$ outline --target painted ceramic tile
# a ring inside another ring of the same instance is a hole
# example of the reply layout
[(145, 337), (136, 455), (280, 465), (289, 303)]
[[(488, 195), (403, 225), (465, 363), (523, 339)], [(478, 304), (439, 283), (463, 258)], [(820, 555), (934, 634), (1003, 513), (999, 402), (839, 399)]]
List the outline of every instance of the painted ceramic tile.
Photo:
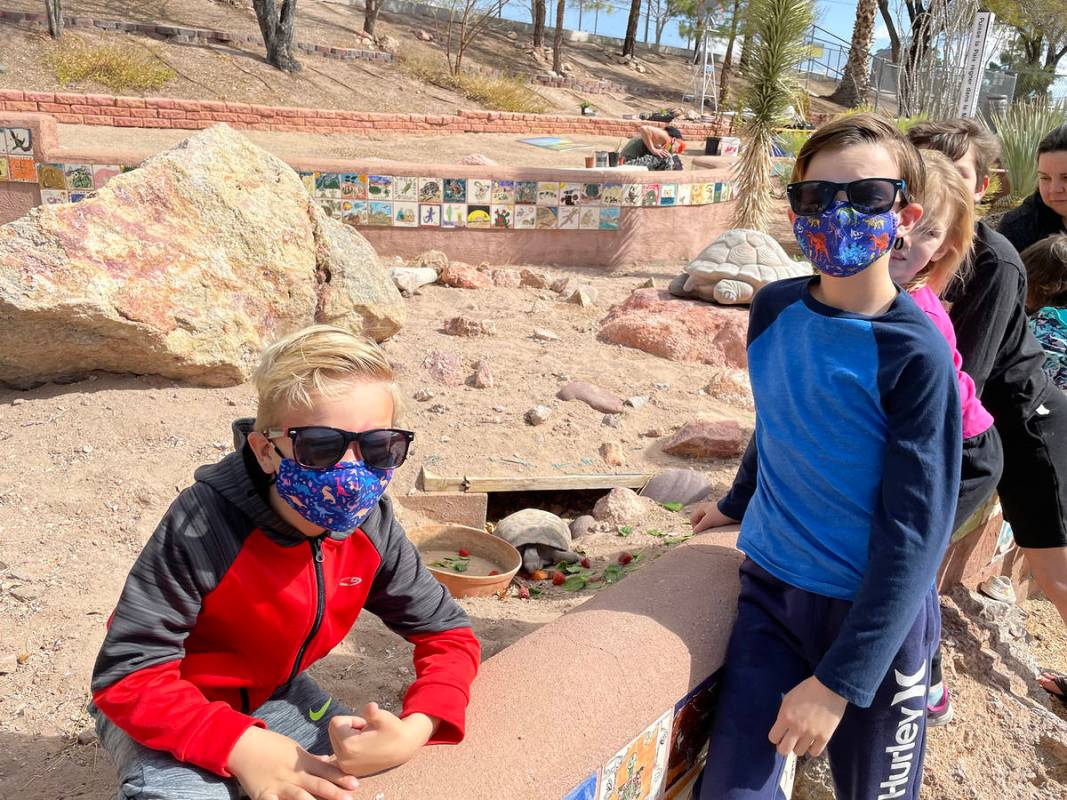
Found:
[(578, 183), (560, 183), (559, 204), (562, 206), (576, 206), (580, 204), (583, 184)]
[(663, 786), (673, 710), (668, 712), (650, 726), (608, 762), (603, 769), (600, 791), (600, 800), (653, 800), (659, 797)]
[(110, 179), (121, 172), (119, 165), (94, 165), (92, 169), (94, 186), (97, 189), (103, 188)]
[(602, 188), (602, 184), (598, 183), (587, 183), (582, 185), (581, 197), (580, 201), (582, 205), (587, 205), (593, 206), (601, 204)]
[(617, 183), (604, 183), (601, 189), (601, 203), (604, 205), (612, 205), (616, 206), (621, 205), (623, 196), (623, 184)]
[(369, 201), (369, 214), (368, 225), (391, 226), (393, 221), (392, 206), (392, 202), (373, 201)]
[[(8, 156), (8, 168), (10, 181), (34, 183), (38, 181), (36, 165), (32, 157), (18, 156)], [(55, 188), (64, 188), (62, 186)]]
[(690, 187), (690, 201), (692, 205), (701, 205), (705, 204), (705, 185), (702, 183), (693, 183)]
[(658, 205), (663, 206), (673, 206), (676, 204), (677, 184), (660, 184), (659, 199)]
[(558, 209), (558, 220), (557, 227), (561, 229), (578, 229), (580, 222), (580, 208), (576, 206), (560, 206)]
[[(300, 171), (298, 175), (306, 190), (310, 194), (314, 195), (315, 191), (315, 172)], [(122, 167), (120, 171), (125, 172), (130, 168)]]
[(341, 200), (341, 217), (343, 222), (352, 225), (369, 225), (369, 207), (367, 201), (363, 200)]
[(621, 204), (625, 206), (637, 206), (641, 205), (641, 201), (643, 186), (639, 184), (623, 184), (622, 200)]
[(497, 228), (509, 229), (514, 228), (514, 215), (515, 207), (512, 205), (501, 204), (499, 205), (495, 204), (491, 207), (492, 227)]
[(516, 203), (525, 204), (535, 204), (537, 201), (538, 185), (536, 181), (515, 181)]
[(715, 202), (715, 183), (704, 183), (705, 204), (711, 204)]
[(92, 166), (85, 164), (65, 164), (64, 169), (68, 189), (72, 191), (88, 191), (94, 189), (92, 170)]
[(491, 203), (492, 195), (492, 181), (483, 179), (468, 179), (468, 203), (481, 204), (487, 205)]
[(599, 229), (600, 215), (600, 207), (582, 207), (580, 210), (580, 223), (579, 227), (584, 230), (595, 230)]
[(6, 155), (0, 154), (0, 181), (8, 181), (10, 178), (8, 160)]
[(441, 222), (441, 206), (437, 204), (423, 204), (419, 206), (419, 226), (440, 226)]
[(617, 207), (601, 207), (600, 212), (600, 229), (616, 231), (620, 229), (621, 209)]
[(491, 215), (491, 209), (489, 205), (467, 205), (467, 228), (490, 228), (492, 220)]
[(340, 196), (340, 174), (332, 172), (315, 172), (315, 193), (320, 196), (327, 197)]
[(32, 133), (31, 129), (17, 128), (4, 129), (6, 144), (6, 152), (12, 155), (27, 155), (32, 156), (33, 151), (32, 144)]
[(343, 199), (358, 200), (366, 200), (368, 197), (367, 189), (368, 183), (368, 176), (364, 174), (350, 173), (344, 173), (339, 175), (340, 181), (340, 194)]
[(678, 184), (675, 202), (675, 205), (682, 206), (687, 206), (691, 204), (691, 192), (692, 184), (684, 183), (686, 184)]
[[(444, 228), (458, 228), (465, 227), (466, 222), (467, 210), (466, 204), (458, 203), (447, 203), (442, 206), (441, 219), (441, 226)], [(446, 189), (446, 198), (447, 196), (447, 187)]]
[(715, 183), (714, 186), (713, 202), (718, 203), (722, 201), (722, 195), (723, 183)]
[(658, 206), (659, 184), (647, 184), (642, 186), (642, 197), (640, 205), (647, 207)]
[(516, 201), (516, 194), (515, 181), (509, 180), (498, 180), (493, 182), (492, 199), (493, 204), (505, 205), (514, 204)]
[(735, 183), (724, 183), (722, 201), (728, 201), (734, 199), (735, 187)]
[(443, 181), (439, 178), (419, 178), (419, 199), (420, 203), (435, 204), (439, 204), (444, 201), (443, 190)]
[(124, 173), (132, 171), (138, 168), (136, 165), (123, 165), (121, 168), (121, 172)]
[(556, 182), (538, 182), (537, 187), (537, 204), (547, 206), (557, 206), (559, 203), (559, 194), (560, 184)]
[(341, 206), (342, 200), (335, 198), (319, 198), (318, 201), (320, 206), (327, 215), (335, 219), (341, 219), (342, 215)]
[(393, 202), (393, 210), (394, 226), (403, 227), (416, 227), (418, 224), (418, 204), (414, 202)]
[(558, 208), (554, 206), (538, 206), (536, 210), (536, 223), (535, 227), (538, 229), (554, 229), (558, 227)]
[(68, 193), (62, 190), (48, 189), (40, 189), (42, 204), (50, 205), (69, 202)]
[(62, 164), (56, 164), (42, 163), (37, 166), (37, 181), (41, 189), (66, 190), (66, 178)]
[(703, 769), (703, 764), (694, 768), (683, 776), (675, 785), (666, 790), (663, 796), (663, 800), (694, 800), (693, 792), (695, 784)]
[(598, 774), (594, 772), (584, 780), (564, 797), (563, 800), (597, 800)]
[(532, 205), (517, 205), (515, 208), (515, 223), (514, 227), (517, 229), (533, 229), (536, 227), (537, 207)]
[(406, 202), (418, 202), (418, 181), (416, 177), (402, 176), (397, 176), (393, 178), (393, 196), (394, 200)]
[(393, 185), (391, 176), (368, 175), (368, 199), (382, 201), (391, 200), (393, 195)]
[(467, 203), (467, 184), (466, 179), (461, 178), (459, 179), (445, 179), (443, 187), (443, 198), (445, 203)]
[(0, 155), (7, 154), (7, 129), (0, 128)]
[(676, 704), (671, 736), (666, 776), (666, 786), (671, 787), (693, 768), (702, 763), (710, 734), (718, 694), (720, 673), (717, 672), (703, 681)]
[(70, 203), (76, 203), (96, 196), (94, 191), (86, 191), (84, 192), (70, 192), (68, 196)]

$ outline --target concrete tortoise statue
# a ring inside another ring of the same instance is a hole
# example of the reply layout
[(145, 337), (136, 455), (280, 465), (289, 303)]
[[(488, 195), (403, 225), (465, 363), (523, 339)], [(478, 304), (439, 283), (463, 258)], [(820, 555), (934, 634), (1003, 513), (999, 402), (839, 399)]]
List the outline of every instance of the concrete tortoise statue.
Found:
[(731, 229), (721, 235), (699, 254), (671, 284), (670, 291), (675, 295), (717, 302), (724, 305), (747, 304), (758, 290), (770, 282), (813, 273), (810, 263), (791, 260), (778, 242), (768, 234), (759, 231), (744, 229)]

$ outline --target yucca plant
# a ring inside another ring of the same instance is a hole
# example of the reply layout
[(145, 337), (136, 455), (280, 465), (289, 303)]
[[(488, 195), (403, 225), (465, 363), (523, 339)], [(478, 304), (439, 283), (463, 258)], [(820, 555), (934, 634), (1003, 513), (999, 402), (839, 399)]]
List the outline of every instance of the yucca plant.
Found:
[(744, 72), (745, 85), (740, 98), (741, 107), (751, 110), (741, 129), (743, 144), (741, 156), (735, 167), (738, 203), (733, 223), (734, 227), (766, 231), (771, 218), (775, 180), (772, 174), (771, 152), (774, 140), (774, 130), (785, 122), (786, 110), (799, 90), (794, 72), (808, 55), (804, 39), (813, 19), (813, 4), (811, 0), (753, 0), (748, 13), (753, 25), (754, 49)]
[(1001, 163), (1007, 174), (1011, 199), (1017, 203), (1035, 190), (1037, 183), (1037, 149), (1042, 138), (1053, 129), (1067, 121), (1067, 103), (1052, 105), (1042, 98), (1035, 101), (1011, 104), (1004, 113), (994, 113), (992, 120), (1002, 144)]

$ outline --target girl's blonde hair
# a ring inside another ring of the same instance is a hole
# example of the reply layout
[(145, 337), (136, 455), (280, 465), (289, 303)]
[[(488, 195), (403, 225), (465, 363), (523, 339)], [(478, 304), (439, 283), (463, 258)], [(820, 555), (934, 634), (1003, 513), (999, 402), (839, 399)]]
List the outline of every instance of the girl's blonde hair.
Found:
[(258, 401), (255, 429), (261, 432), (280, 423), (281, 417), (288, 410), (313, 408), (316, 397), (336, 395), (356, 381), (387, 382), (394, 402), (394, 420), (399, 412), (400, 402), (393, 369), (382, 350), (373, 342), (341, 328), (327, 325), (313, 325), (285, 336), (266, 348), (253, 375)]
[(927, 287), (940, 296), (956, 278), (962, 279), (962, 268), (968, 263), (974, 237), (975, 221), (973, 190), (960, 175), (954, 163), (944, 154), (936, 150), (922, 149), (920, 153), (926, 176), (923, 197), (917, 198), (924, 210), (924, 214), (911, 236), (920, 236), (932, 226), (939, 225), (947, 232), (944, 244), (948, 249), (941, 257), (930, 261), (904, 287), (910, 290)]

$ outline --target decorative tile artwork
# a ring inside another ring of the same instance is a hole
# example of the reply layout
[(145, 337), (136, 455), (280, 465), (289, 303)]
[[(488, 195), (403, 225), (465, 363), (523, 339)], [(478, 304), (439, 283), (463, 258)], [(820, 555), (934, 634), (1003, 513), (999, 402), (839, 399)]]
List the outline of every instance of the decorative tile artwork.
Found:
[(654, 722), (607, 762), (602, 771), (599, 800), (657, 800), (664, 786), (672, 723), (674, 714), (673, 709)]
[[(592, 183), (470, 178), (448, 178), (302, 171), (297, 174), (306, 189), (330, 216), (352, 226), (468, 228), (491, 230), (538, 230), (619, 231), (622, 223), (622, 208), (703, 205), (732, 200), (734, 187), (729, 183), (632, 184), (612, 182)], [(113, 177), (136, 167), (116, 164), (36, 163), (33, 157), (32, 130), (17, 128), (0, 128), (0, 181), (37, 183), (44, 204), (75, 202), (95, 195)]]

